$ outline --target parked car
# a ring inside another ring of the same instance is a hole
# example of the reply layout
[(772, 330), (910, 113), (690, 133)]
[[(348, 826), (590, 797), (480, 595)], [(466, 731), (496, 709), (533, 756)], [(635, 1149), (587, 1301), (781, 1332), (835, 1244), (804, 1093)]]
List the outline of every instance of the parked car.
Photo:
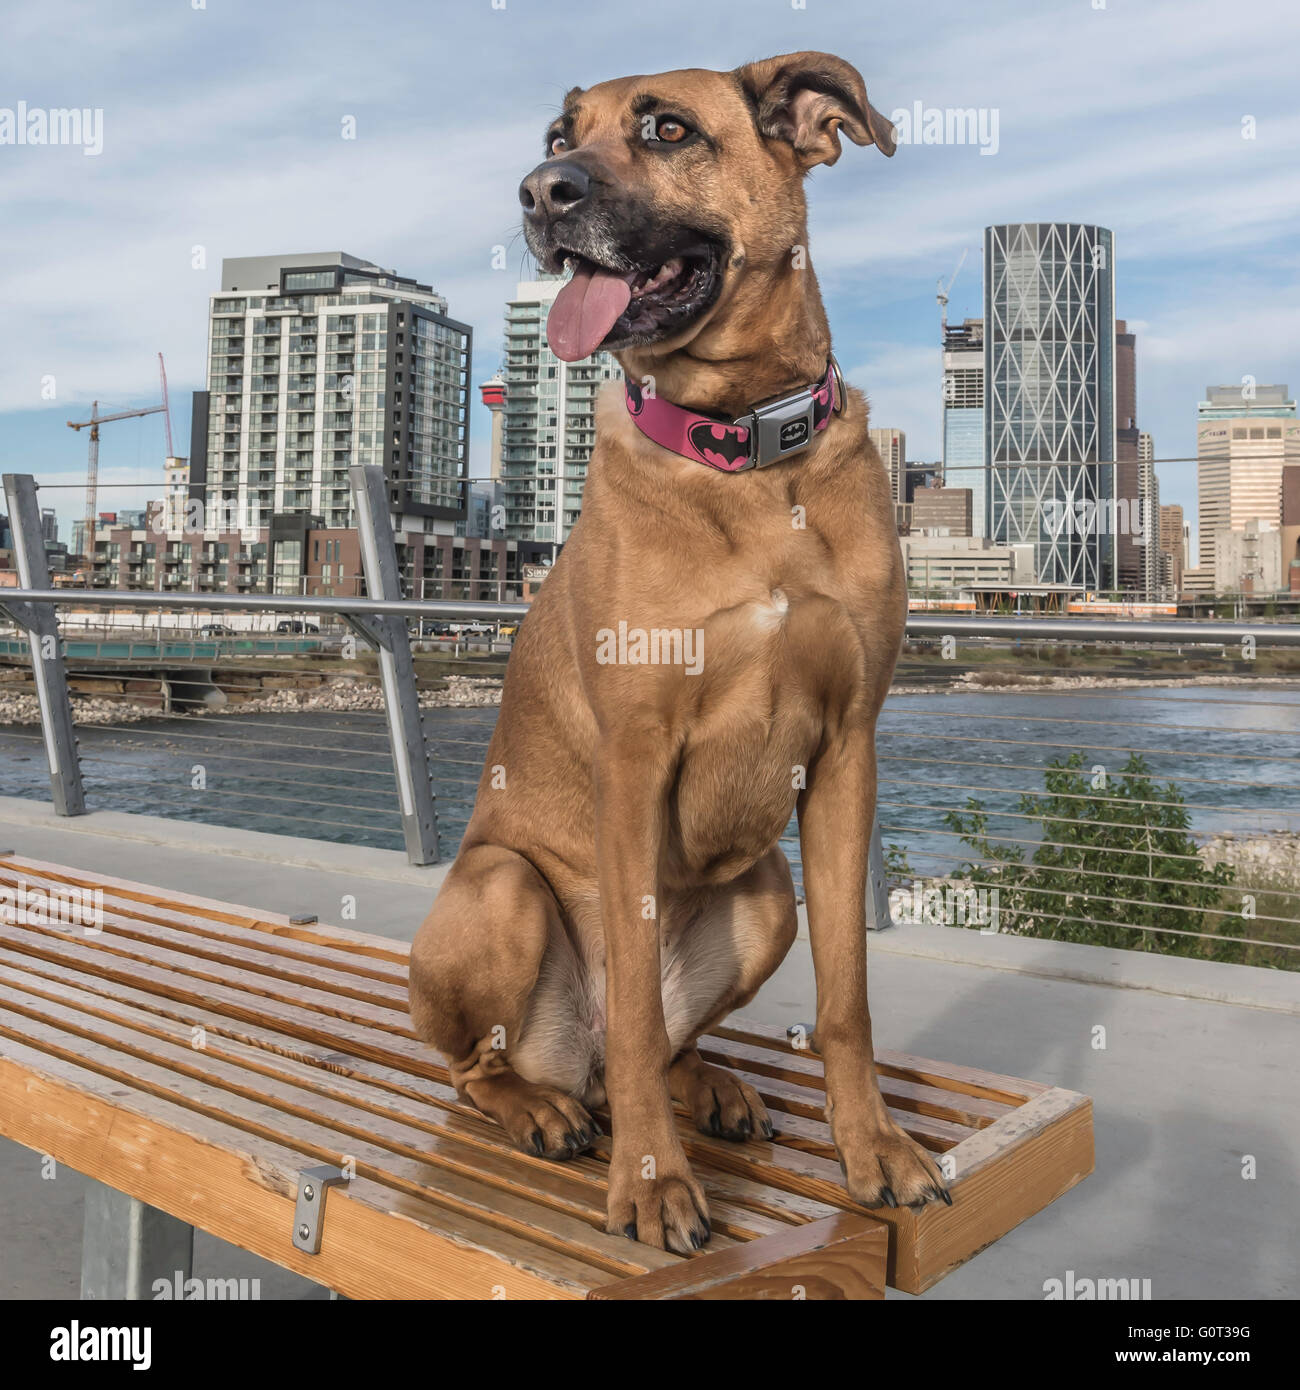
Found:
[(199, 630), (199, 637), (217, 637), (234, 635), (234, 629), (220, 623), (210, 623), (202, 626)]
[(420, 625), (420, 636), (425, 637), (438, 637), (452, 635), (452, 627), (447, 621), (426, 619)]
[(519, 626), (518, 622), (510, 622), (501, 624), (498, 631), (500, 637), (505, 638), (512, 638), (518, 634)]
[(282, 620), (277, 623), (276, 631), (280, 634), (318, 634), (320, 630), (318, 625), (297, 620)]
[(487, 636), (492, 634), (493, 630), (491, 624), (478, 621), (454, 622), (448, 625), (452, 634), (462, 636)]

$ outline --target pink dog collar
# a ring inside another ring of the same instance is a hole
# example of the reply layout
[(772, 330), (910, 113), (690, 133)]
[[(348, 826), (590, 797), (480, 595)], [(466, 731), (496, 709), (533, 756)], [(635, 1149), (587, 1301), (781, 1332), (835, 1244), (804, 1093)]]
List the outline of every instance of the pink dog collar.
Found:
[(722, 471), (734, 473), (775, 463), (809, 447), (817, 433), (827, 427), (832, 415), (843, 409), (844, 389), (838, 365), (832, 355), (822, 380), (797, 392), (761, 404), (731, 423), (679, 407), (656, 396), (648, 396), (631, 380), (624, 381), (627, 410), (642, 433), (658, 445), (684, 457)]

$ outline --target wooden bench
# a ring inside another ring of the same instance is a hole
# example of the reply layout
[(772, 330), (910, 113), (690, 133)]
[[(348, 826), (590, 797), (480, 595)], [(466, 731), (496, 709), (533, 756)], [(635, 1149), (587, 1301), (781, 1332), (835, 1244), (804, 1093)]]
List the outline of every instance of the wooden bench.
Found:
[[(180, 1272), (184, 1233), (198, 1227), (351, 1298), (882, 1298), (885, 1284), (916, 1294), (1080, 1181), (1093, 1167), (1091, 1101), (1063, 1089), (885, 1051), (878, 1058), (884, 1092), (899, 1122), (949, 1166), (953, 1205), (864, 1213), (847, 1199), (824, 1117), (821, 1061), (778, 1028), (734, 1022), (701, 1042), (705, 1059), (737, 1069), (762, 1093), (779, 1131), (774, 1142), (736, 1145), (701, 1135), (680, 1115), (679, 1132), (710, 1200), (714, 1237), (707, 1250), (689, 1258), (656, 1251), (603, 1231), (608, 1138), (593, 1152), (561, 1165), (510, 1148), (500, 1130), (458, 1099), (435, 1055), (411, 1034), (406, 1011), (405, 944), (8, 855), (0, 860), (0, 893), (102, 894), (102, 930), (19, 910), (0, 923), (0, 1133), (103, 1184), (87, 1222), (87, 1293), (117, 1290), (148, 1297), (149, 1279)], [(118, 1245), (129, 1228), (133, 1262), (126, 1284)]]

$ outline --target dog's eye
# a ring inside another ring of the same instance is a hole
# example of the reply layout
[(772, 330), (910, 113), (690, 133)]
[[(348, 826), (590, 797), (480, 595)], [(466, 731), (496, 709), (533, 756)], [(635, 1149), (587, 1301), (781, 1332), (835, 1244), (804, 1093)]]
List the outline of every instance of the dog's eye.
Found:
[(681, 143), (693, 132), (682, 120), (671, 116), (662, 116), (654, 121), (647, 139), (665, 143)]
[(562, 134), (557, 133), (548, 137), (547, 150), (548, 155), (554, 156), (563, 153), (569, 148), (567, 140)]

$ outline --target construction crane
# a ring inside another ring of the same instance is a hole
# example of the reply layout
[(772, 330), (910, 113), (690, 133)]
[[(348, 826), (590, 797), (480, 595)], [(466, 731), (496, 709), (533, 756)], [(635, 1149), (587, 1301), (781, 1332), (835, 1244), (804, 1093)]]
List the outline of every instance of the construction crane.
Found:
[(158, 356), (162, 397), (162, 407), (164, 415), (167, 444), (167, 458), (173, 458), (174, 454), (170, 414), (167, 381), (163, 354), (159, 351)]
[[(167, 403), (164, 395), (164, 403), (150, 407), (127, 410), (104, 415), (98, 414), (98, 401), (93, 401), (90, 419), (80, 422), (67, 421), (68, 426), (79, 432), (85, 428), (90, 428), (88, 464), (85, 495), (85, 533), (83, 539), (87, 552), (86, 559), (93, 567), (97, 494), (99, 427), (104, 423), (158, 413), (167, 413)], [(169, 449), (170, 454), (170, 425), (168, 421)]]
[(946, 335), (947, 325), (947, 308), (949, 301), (949, 293), (963, 266), (969, 250), (964, 248), (956, 268), (946, 285), (941, 277), (938, 281), (937, 300), (941, 310), (941, 333)]

